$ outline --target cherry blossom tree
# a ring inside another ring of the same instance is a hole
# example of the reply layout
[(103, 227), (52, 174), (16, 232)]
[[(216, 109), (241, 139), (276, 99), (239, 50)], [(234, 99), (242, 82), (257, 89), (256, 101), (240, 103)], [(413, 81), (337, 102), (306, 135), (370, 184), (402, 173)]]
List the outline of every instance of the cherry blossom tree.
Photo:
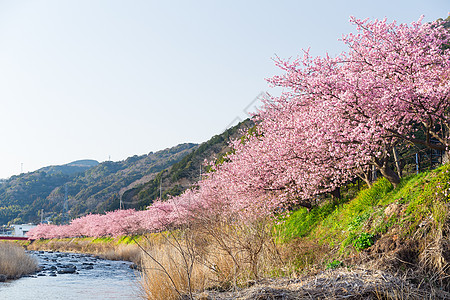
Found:
[[(358, 176), (370, 183), (367, 173), (373, 166), (395, 186), (400, 182), (399, 175), (390, 168), (392, 148), (401, 143), (412, 143), (447, 152), (450, 145), (450, 49), (442, 46), (450, 44), (450, 33), (438, 22), (423, 24), (420, 20), (409, 25), (383, 20), (361, 20), (352, 17), (350, 22), (356, 26), (357, 33), (344, 36), (342, 40), (350, 49), (335, 57), (311, 57), (307, 50), (303, 56), (293, 60), (275, 60), (284, 73), (268, 80), (273, 86), (283, 88), (284, 92), (278, 97), (272, 97), (255, 117), (256, 127), (242, 139), (230, 142), (233, 149), (221, 165), (212, 164), (212, 172), (204, 176), (197, 186), (176, 197), (171, 197), (166, 201), (157, 201), (145, 211), (117, 211), (101, 215), (86, 215), (64, 226), (41, 225), (29, 232), (30, 238), (74, 236), (113, 236), (180, 227), (199, 220), (229, 219), (251, 221), (277, 212), (293, 203), (310, 208), (316, 195), (336, 190), (346, 182)], [(420, 139), (417, 131), (425, 137)]]
[[(424, 145), (434, 149), (447, 150), (449, 145), (448, 131), (449, 127), (449, 70), (450, 54), (449, 50), (443, 50), (443, 45), (449, 42), (450, 33), (438, 23), (422, 24), (420, 20), (409, 26), (405, 24), (388, 23), (384, 20), (371, 22), (352, 18), (351, 22), (357, 26), (358, 34), (350, 34), (342, 38), (350, 47), (349, 53), (344, 53), (335, 58), (325, 57), (311, 58), (307, 50), (304, 56), (291, 62), (278, 59), (277, 64), (285, 71), (284, 75), (274, 77), (269, 81), (274, 85), (288, 89), (281, 98), (275, 100), (282, 106), (286, 106), (293, 102), (299, 107), (314, 105), (328, 107), (328, 116), (320, 121), (332, 120), (337, 126), (337, 131), (322, 123), (316, 126), (322, 126), (335, 145), (363, 145), (360, 157), (376, 166), (385, 177), (395, 185), (399, 182), (398, 176), (389, 167), (389, 155), (393, 146), (401, 140)], [(416, 139), (413, 132), (418, 125), (426, 134), (426, 140)], [(438, 145), (430, 143), (430, 137), (434, 137), (439, 141)], [(317, 114), (313, 113), (311, 117), (315, 118)], [(359, 165), (362, 161), (354, 161)]]
[[(409, 26), (405, 24), (387, 23), (386, 20), (376, 21), (351, 19), (361, 33), (357, 35), (347, 35), (343, 40), (351, 49), (345, 65), (353, 76), (371, 83), (363, 89), (378, 89), (382, 91), (379, 96), (370, 100), (363, 108), (367, 110), (374, 109), (379, 112), (376, 122), (389, 133), (396, 137), (437, 150), (447, 151), (450, 144), (448, 132), (450, 128), (450, 103), (449, 99), (450, 89), (450, 49), (442, 47), (450, 43), (450, 31), (443, 27), (443, 23), (438, 21), (422, 25), (421, 20), (413, 23)], [(425, 139), (417, 139), (413, 133), (415, 125), (425, 133)], [(430, 138), (435, 138), (439, 143), (432, 143)], [(355, 89), (356, 83), (350, 85)]]

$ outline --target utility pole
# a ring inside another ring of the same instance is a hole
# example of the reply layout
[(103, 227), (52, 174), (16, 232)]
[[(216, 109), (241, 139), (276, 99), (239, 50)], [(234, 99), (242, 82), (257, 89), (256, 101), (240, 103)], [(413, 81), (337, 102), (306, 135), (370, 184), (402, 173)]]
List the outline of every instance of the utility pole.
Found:
[(65, 225), (66, 223), (67, 225), (69, 221), (68, 214), (68, 189), (67, 184), (66, 182), (65, 187), (64, 205), (63, 208), (64, 212), (63, 213), (64, 217), (63, 217)]
[(417, 153), (415, 154), (416, 166), (416, 174), (419, 174), (419, 168), (420, 170), (419, 161), (419, 154)]

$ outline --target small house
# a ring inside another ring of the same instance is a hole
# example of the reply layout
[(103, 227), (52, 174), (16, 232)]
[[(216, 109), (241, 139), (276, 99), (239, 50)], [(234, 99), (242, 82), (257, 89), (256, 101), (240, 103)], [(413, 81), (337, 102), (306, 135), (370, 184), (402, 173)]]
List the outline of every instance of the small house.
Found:
[(13, 236), (18, 237), (27, 237), (27, 232), (33, 228), (37, 226), (33, 224), (27, 224), (15, 225), (15, 224), (11, 226), (14, 228), (13, 232)]

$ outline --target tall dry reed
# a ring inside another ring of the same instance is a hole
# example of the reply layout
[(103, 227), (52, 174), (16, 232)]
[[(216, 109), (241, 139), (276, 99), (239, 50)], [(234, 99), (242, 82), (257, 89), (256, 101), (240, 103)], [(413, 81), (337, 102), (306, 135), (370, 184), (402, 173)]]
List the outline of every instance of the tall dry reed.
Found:
[(149, 237), (147, 247), (143, 255), (141, 284), (144, 298), (149, 299), (169, 299), (192, 298), (192, 294), (207, 289), (231, 290), (247, 284), (249, 280), (256, 279), (262, 276), (269, 276), (274, 269), (279, 268), (282, 264), (267, 223), (247, 224), (232, 222), (198, 222), (186, 228), (168, 231)]
[(135, 243), (129, 244), (119, 244), (116, 239), (109, 241), (93, 242), (94, 238), (86, 239), (81, 239), (73, 238), (71, 239), (56, 239), (48, 240), (44, 242), (40, 241), (36, 241), (28, 246), (28, 250), (40, 250), (64, 252), (72, 252), (92, 254), (105, 259), (130, 261), (135, 263), (139, 263), (141, 258), (141, 249)]
[(208, 279), (213, 274), (207, 267), (189, 257), (188, 250), (185, 253), (169, 242), (165, 242), (147, 249), (142, 261), (141, 284), (144, 298), (149, 299), (160, 299), (173, 300), (181, 298), (182, 295), (188, 295), (193, 291), (203, 290), (207, 287)]
[(38, 265), (36, 260), (25, 252), (23, 248), (17, 245), (11, 243), (5, 242), (0, 242), (0, 274), (5, 275), (10, 279), (18, 278), (24, 275), (29, 274), (34, 272), (38, 269)]

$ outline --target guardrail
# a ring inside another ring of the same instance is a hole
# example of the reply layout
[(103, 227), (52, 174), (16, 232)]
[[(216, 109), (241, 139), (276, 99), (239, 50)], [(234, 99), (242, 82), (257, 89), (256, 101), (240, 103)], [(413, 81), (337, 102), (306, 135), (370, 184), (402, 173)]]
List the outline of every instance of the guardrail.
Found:
[(24, 237), (8, 236), (0, 236), (0, 240), (27, 240), (29, 239), (28, 237)]

